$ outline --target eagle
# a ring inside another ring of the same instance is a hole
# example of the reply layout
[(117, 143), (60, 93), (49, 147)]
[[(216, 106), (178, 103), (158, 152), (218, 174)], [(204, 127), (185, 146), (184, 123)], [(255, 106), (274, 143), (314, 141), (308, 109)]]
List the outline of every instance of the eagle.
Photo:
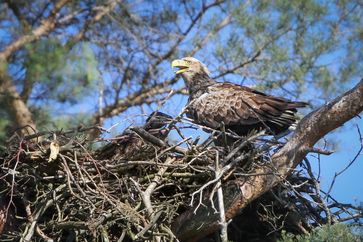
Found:
[(284, 133), (295, 123), (297, 119), (295, 115), (298, 108), (303, 108), (309, 104), (305, 102), (296, 102), (263, 93), (248, 87), (235, 84), (228, 82), (221, 83), (216, 81), (210, 77), (210, 73), (205, 65), (195, 58), (191, 57), (186, 57), (172, 61), (171, 68), (178, 68), (175, 73), (182, 76), (185, 82), (189, 95), (187, 106), (186, 115), (197, 123), (213, 129), (220, 129), (223, 125), (225, 130), (229, 130), (241, 136), (245, 136), (254, 130), (258, 131), (265, 130), (266, 134), (277, 135)]
[[(106, 145), (102, 147), (96, 151), (96, 157), (101, 160), (105, 159), (122, 160), (141, 160), (149, 158), (154, 155), (155, 148), (150, 144), (146, 142), (139, 136), (135, 132), (128, 128), (122, 134), (115, 137), (115, 141)], [(168, 133), (165, 128), (168, 122), (172, 120), (172, 117), (164, 113), (160, 112), (152, 112), (146, 120), (145, 124), (141, 127), (150, 134), (162, 140), (166, 139)]]

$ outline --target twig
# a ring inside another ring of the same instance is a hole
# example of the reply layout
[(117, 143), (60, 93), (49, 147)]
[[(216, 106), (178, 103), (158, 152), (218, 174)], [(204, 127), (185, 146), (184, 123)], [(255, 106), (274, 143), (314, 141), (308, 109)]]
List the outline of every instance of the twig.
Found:
[[(228, 224), (226, 221), (224, 204), (224, 200), (222, 186), (220, 178), (216, 185), (218, 188), (217, 192), (218, 198), (218, 203), (220, 219), (221, 231), (220, 237), (222, 242), (228, 242), (228, 234), (227, 232)], [(216, 154), (215, 167), (215, 175), (216, 179), (218, 177), (221, 170), (220, 168), (219, 159), (219, 153), (217, 150)]]
[(340, 171), (335, 173), (332, 181), (329, 188), (326, 197), (325, 195), (325, 199), (331, 192), (337, 178), (339, 176), (345, 172), (357, 159), (362, 153), (363, 149), (363, 141), (362, 136), (358, 125), (357, 127), (356, 125), (358, 134), (359, 135), (360, 147), (355, 155), (351, 161)]
[[(160, 139), (159, 139), (143, 129), (138, 127), (131, 127), (130, 129), (142, 137), (143, 139), (148, 141), (155, 145), (159, 146), (160, 147), (168, 147), (168, 144), (162, 140)], [(187, 150), (177, 146), (174, 146), (173, 149), (178, 152), (184, 154), (185, 154), (186, 151)], [(190, 139), (189, 137), (188, 139)]]

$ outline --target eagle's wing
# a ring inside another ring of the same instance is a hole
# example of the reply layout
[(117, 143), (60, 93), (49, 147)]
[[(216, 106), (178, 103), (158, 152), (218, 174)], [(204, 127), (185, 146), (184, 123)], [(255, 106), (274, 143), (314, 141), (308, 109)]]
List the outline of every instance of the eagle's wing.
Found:
[(294, 115), (297, 107), (301, 107), (307, 105), (304, 103), (292, 102), (285, 99), (267, 95), (249, 88), (229, 83), (218, 83), (209, 87), (207, 92), (194, 100), (190, 100), (189, 116), (197, 122), (213, 128), (219, 128), (222, 122), (227, 126), (258, 126), (262, 127), (271, 124), (283, 127), (291, 125), (296, 120)]

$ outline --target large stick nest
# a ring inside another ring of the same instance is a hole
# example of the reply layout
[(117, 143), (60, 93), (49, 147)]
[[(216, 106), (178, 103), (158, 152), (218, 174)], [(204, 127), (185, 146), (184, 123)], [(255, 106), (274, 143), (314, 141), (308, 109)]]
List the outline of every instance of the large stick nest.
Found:
[[(187, 210), (207, 206), (213, 214), (218, 212), (216, 191), (220, 182), (224, 187), (236, 180), (245, 178), (254, 166), (271, 165), (270, 152), (275, 152), (283, 144), (256, 134), (220, 148), (211, 144), (216, 137), (215, 133), (203, 142), (184, 137), (180, 129), (175, 126), (179, 138), (173, 137), (174, 142), (161, 140), (139, 128), (134, 128), (132, 133), (139, 143), (130, 147), (136, 149), (126, 157), (125, 149), (119, 147), (117, 139), (95, 150), (95, 140), (87, 140), (87, 130), (49, 132), (26, 138), (13, 138), (1, 156), (1, 187), (0, 228), (3, 232), (1, 240), (20, 240), (24, 241), (37, 240), (57, 241), (94, 240), (115, 241), (146, 240), (172, 241), (175, 237), (174, 232), (179, 225), (174, 221)], [(307, 161), (301, 167), (290, 175), (284, 182), (253, 202), (238, 215), (229, 226), (229, 238), (234, 241), (267, 239), (274, 240), (280, 235), (282, 230), (299, 234), (306, 233), (313, 227), (327, 222), (331, 215), (330, 210), (320, 196), (319, 189)], [(209, 196), (211, 202), (206, 205), (201, 202)], [(218, 138), (223, 139), (225, 134), (220, 132)], [(340, 216), (338, 211), (333, 218)]]

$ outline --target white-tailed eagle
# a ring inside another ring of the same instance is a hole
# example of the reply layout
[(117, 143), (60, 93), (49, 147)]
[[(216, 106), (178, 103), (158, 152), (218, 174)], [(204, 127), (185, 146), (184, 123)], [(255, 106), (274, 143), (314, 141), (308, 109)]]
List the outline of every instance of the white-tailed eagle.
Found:
[[(146, 142), (138, 135), (133, 131), (127, 128), (122, 134), (115, 137), (113, 142), (109, 143), (98, 150), (96, 155), (98, 159), (110, 159), (137, 160), (147, 159), (149, 155), (154, 156), (155, 150), (152, 145)], [(172, 117), (164, 113), (160, 112), (152, 112), (146, 120), (146, 122), (141, 128), (148, 132), (150, 134), (162, 140), (166, 139), (168, 134), (165, 128), (168, 123), (172, 120)]]
[(242, 136), (246, 135), (253, 130), (266, 130), (267, 134), (277, 135), (287, 130), (290, 126), (296, 122), (296, 116), (297, 108), (301, 108), (309, 105), (304, 102), (295, 102), (279, 97), (271, 96), (247, 87), (227, 82), (221, 84), (210, 78), (208, 69), (203, 63), (192, 57), (186, 57), (172, 62), (172, 67), (180, 68), (175, 72), (182, 76), (188, 89), (189, 95), (187, 114), (196, 123), (215, 129), (219, 129), (223, 124), (226, 130), (230, 130)]

